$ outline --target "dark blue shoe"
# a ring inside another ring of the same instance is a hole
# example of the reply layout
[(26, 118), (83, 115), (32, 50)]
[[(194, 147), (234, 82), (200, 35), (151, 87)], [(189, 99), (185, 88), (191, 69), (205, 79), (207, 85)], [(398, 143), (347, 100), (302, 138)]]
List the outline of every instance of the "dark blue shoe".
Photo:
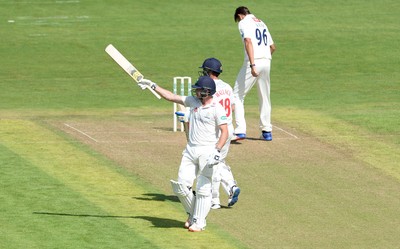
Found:
[(228, 207), (230, 207), (234, 205), (238, 200), (238, 199), (240, 192), (240, 188), (235, 185), (235, 186), (232, 187), (230, 197), (228, 201)]
[(272, 133), (270, 132), (262, 131), (262, 134), (261, 139), (263, 139), (267, 141), (272, 141)]

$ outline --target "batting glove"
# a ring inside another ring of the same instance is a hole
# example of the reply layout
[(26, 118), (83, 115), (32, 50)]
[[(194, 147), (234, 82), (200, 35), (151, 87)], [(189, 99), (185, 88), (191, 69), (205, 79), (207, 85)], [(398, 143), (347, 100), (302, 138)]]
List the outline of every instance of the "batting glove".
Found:
[(157, 85), (157, 84), (151, 81), (152, 80), (145, 79), (141, 79), (139, 83), (138, 84), (140, 88), (141, 86), (142, 90), (143, 90), (147, 88), (148, 87), (149, 87), (154, 90), (155, 90), (155, 89)]
[(216, 149), (214, 151), (209, 157), (207, 161), (207, 166), (209, 167), (213, 167), (213, 166), (218, 164), (220, 161), (221, 155), (220, 150)]
[(188, 122), (188, 115), (186, 113), (179, 111), (175, 112), (175, 114), (176, 114), (179, 121), (183, 123)]

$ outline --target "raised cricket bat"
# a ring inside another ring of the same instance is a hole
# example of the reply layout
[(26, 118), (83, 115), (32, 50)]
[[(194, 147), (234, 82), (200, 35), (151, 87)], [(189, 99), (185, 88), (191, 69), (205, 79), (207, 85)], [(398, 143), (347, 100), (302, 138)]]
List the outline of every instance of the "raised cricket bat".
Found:
[[(109, 44), (105, 49), (106, 53), (124, 70), (127, 74), (131, 76), (136, 83), (138, 83), (143, 79), (143, 75), (122, 55), (112, 44)], [(161, 96), (148, 86), (146, 86), (148, 90), (149, 90), (159, 99), (161, 99)]]

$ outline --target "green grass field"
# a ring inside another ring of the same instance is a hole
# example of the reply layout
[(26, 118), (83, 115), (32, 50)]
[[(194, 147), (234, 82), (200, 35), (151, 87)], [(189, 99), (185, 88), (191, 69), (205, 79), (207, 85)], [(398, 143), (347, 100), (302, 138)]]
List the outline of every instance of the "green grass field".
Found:
[[(0, 2), (0, 34), (2, 38), (0, 68), (0, 248), (398, 248), (400, 243), (400, 61), (399, 2), (393, 0), (375, 1), (239, 1), (127, 1), (62, 0), (4, 1)], [(197, 77), (198, 68), (206, 57), (216, 57), (222, 61), (224, 70), (221, 78), (233, 85), (243, 59), (242, 43), (233, 16), (235, 8), (243, 4), (268, 24), (277, 47), (272, 64), (273, 142), (258, 141), (257, 95), (254, 88), (246, 99), (249, 139), (232, 146), (228, 160), (242, 191), (239, 201), (234, 207), (210, 211), (206, 232), (192, 234), (181, 227), (186, 218), (183, 209), (171, 190), (169, 179), (176, 178), (181, 152), (185, 144), (184, 134), (172, 132), (172, 104), (155, 98), (149, 91), (141, 91), (125, 73), (109, 58), (103, 49), (110, 43), (114, 44), (144, 75), (166, 88), (171, 89), (173, 76)]]

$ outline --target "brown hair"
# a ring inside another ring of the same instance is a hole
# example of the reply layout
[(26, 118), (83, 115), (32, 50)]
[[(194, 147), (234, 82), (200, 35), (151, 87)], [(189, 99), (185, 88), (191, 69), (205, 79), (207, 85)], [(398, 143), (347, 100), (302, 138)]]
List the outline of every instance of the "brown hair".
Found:
[(237, 8), (235, 12), (234, 17), (235, 22), (239, 22), (240, 21), (239, 14), (248, 15), (246, 14), (251, 14), (250, 10), (246, 7), (245, 6), (241, 6)]

